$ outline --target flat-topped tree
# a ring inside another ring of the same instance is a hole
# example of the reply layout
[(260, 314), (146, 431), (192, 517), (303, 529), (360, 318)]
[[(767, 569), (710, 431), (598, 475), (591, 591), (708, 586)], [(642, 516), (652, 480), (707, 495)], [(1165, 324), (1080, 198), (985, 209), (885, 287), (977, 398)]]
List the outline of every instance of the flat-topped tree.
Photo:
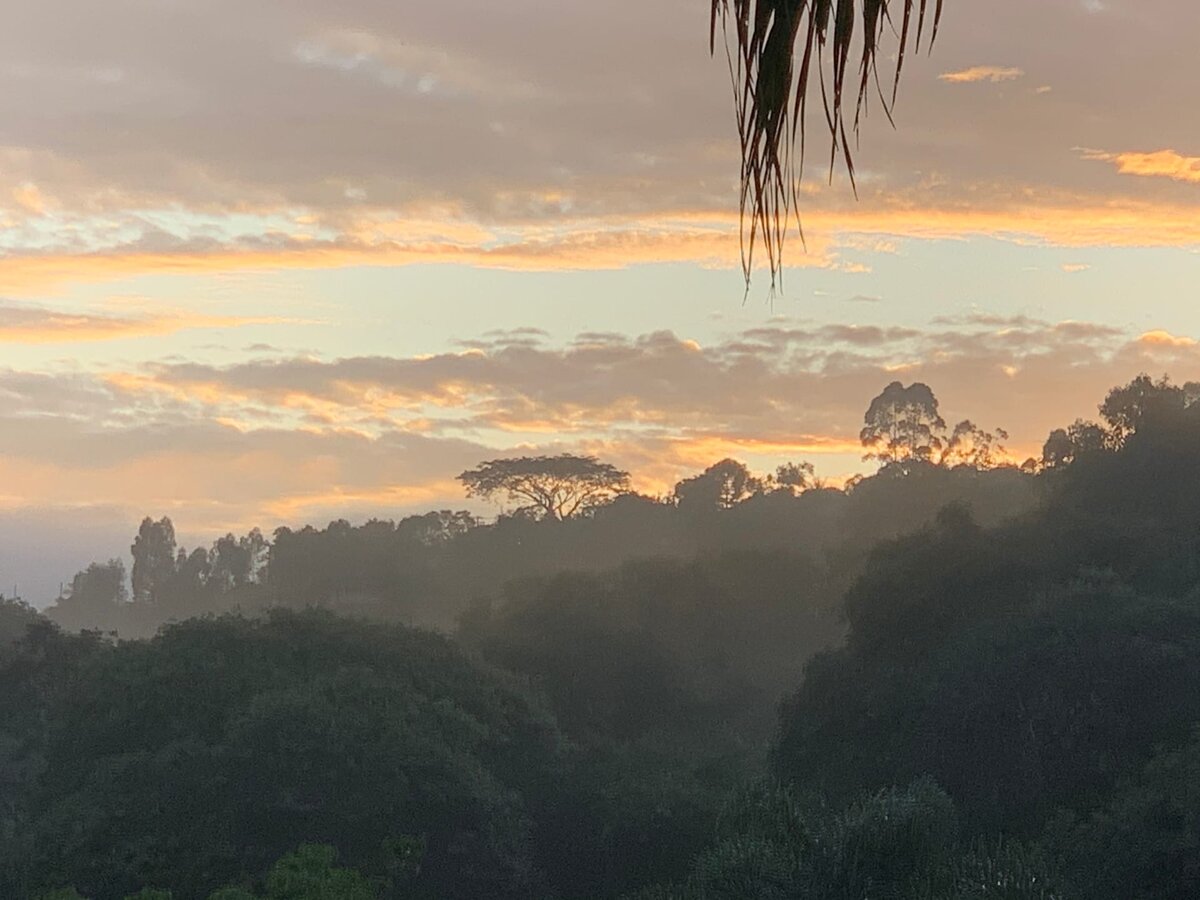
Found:
[(558, 456), (524, 457), (487, 461), (459, 475), (457, 479), (465, 485), (467, 496), (491, 500), (500, 495), (520, 504), (520, 511), (532, 512), (540, 517), (561, 521), (589, 510), (606, 502), (616, 495), (630, 490), (629, 474), (593, 457), (563, 454)]

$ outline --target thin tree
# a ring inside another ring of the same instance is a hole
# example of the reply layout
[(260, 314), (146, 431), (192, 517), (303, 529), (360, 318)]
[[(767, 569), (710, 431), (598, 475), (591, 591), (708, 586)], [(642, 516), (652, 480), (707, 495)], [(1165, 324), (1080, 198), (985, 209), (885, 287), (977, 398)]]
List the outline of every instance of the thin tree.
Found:
[(131, 548), (133, 563), (131, 578), (134, 599), (138, 601), (155, 601), (162, 586), (176, 573), (176, 537), (172, 521), (166, 516), (157, 522), (148, 517), (143, 520)]

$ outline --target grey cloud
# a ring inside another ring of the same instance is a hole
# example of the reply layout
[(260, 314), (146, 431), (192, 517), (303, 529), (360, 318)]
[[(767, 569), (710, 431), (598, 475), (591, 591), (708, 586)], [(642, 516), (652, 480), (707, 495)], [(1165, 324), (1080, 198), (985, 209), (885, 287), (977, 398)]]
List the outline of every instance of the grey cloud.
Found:
[(175, 516), (201, 531), (302, 521), (354, 511), (396, 516), (406, 509), (463, 502), (451, 479), (479, 460), (514, 452), (593, 451), (637, 472), (670, 479), (697, 463), (688, 445), (724, 448), (710, 452), (750, 454), (762, 440), (835, 456), (816, 463), (827, 474), (843, 474), (854, 465), (857, 429), (869, 399), (892, 380), (929, 382), (939, 397), (946, 417), (1009, 428), (1015, 446), (1033, 451), (1052, 427), (1091, 414), (1107, 389), (1142, 372), (1168, 372), (1179, 381), (1200, 379), (1200, 346), (1157, 333), (1147, 340), (1106, 327), (1067, 322), (1068, 327), (1027, 317), (917, 329), (858, 327), (841, 342), (842, 327), (795, 328), (783, 321), (703, 348), (664, 331), (621, 340), (593, 335), (563, 345), (511, 346), (417, 358), (358, 357), (327, 361), (288, 357), (223, 366), (162, 361), (130, 373), (0, 371), (0, 428), (6, 437), (0, 468), (9, 500), (46, 506), (84, 503)]
[(0, 341), (45, 342), (118, 338), (157, 327), (168, 330), (167, 319), (145, 315), (118, 315), (60, 310), (40, 306), (8, 303), (0, 299)]
[[(418, 11), (360, 0), (339, 6), (337, 15), (308, 4), (262, 3), (249, 12), (241, 3), (146, 4), (117, 0), (101, 9), (75, 0), (55, 0), (17, 13), (0, 38), (0, 58), (37, 62), (37, 71), (120, 65), (124, 77), (114, 85), (57, 90), (49, 77), (0, 94), (5, 145), (36, 146), (78, 161), (98, 180), (149, 195), (187, 194), (188, 175), (211, 201), (250, 186), (259, 196), (332, 208), (348, 205), (347, 189), (361, 191), (371, 204), (393, 205), (417, 197), (455, 196), (482, 210), (502, 202), (495, 193), (572, 186), (577, 171), (621, 179), (644, 178), (647, 157), (658, 155), (675, 162), (700, 153), (690, 132), (700, 117), (658, 116), (653, 101), (687, 91), (680, 111), (720, 107), (724, 92), (689, 90), (688, 72), (663, 78), (661, 54), (682, 51), (681, 38), (662, 40), (689, 6), (679, 0), (639, 9), (640, 29), (618, 28), (616, 10), (599, 17), (582, 3), (494, 5), (463, 0)], [(444, 84), (466, 69), (478, 72), (466, 90), (398, 92), (383, 80), (352, 77), (356, 69), (384, 65), (389, 57), (425, 50), (412, 75), (418, 84)], [(360, 66), (313, 66), (295, 48), (335, 43), (357, 34), (369, 38)], [(491, 86), (515, 81), (541, 86), (534, 96), (496, 96)], [(653, 148), (664, 137), (685, 138), (693, 147)], [(611, 67), (613, 47), (628, 54), (629, 64)], [(712, 88), (722, 84), (720, 68), (710, 67)]]
[[(390, 398), (391, 414), (371, 421), (399, 423), (420, 411), (432, 433), (476, 435), (495, 429), (522, 429), (527, 422), (544, 423), (567, 435), (653, 425), (682, 435), (733, 429), (767, 436), (790, 432), (852, 436), (862, 406), (887, 380), (923, 377), (963, 396), (962, 409), (974, 405), (964, 397), (990, 384), (986, 404), (995, 405), (1010, 391), (1028, 400), (1021, 390), (1054, 391), (1053, 382), (1083, 371), (1094, 393), (1108, 386), (1098, 374), (1128, 370), (1133, 360), (1154, 358), (1125, 332), (1102, 324), (1045, 322), (1026, 317), (1008, 318), (976, 317), (955, 327), (913, 328), (829, 325), (809, 330), (785, 326), (754, 328), (713, 346), (699, 347), (664, 331), (625, 341), (578, 340), (565, 346), (493, 345), (475, 352), (410, 359), (363, 357), (324, 362), (299, 359), (250, 362), (232, 366), (158, 365), (147, 371), (166, 389), (208, 384), (268, 407), (299, 391), (336, 406), (348, 417), (381, 397)], [(1193, 347), (1156, 347), (1155, 353), (1167, 353), (1184, 369), (1194, 369), (1200, 357)], [(1017, 405), (1004, 425), (1020, 429), (1029, 412)]]
[(833, 325), (823, 327), (819, 333), (822, 338), (834, 342), (862, 346), (877, 346), (894, 344), (920, 337), (922, 333), (914, 329), (898, 327), (883, 328), (874, 326), (846, 325)]
[[(15, 471), (24, 463), (55, 466), (57, 491), (77, 491), (76, 497), (140, 505), (151, 503), (190, 508), (197, 519), (239, 521), (257, 518), (265, 507), (284, 498), (335, 492), (371, 494), (393, 486), (416, 486), (448, 478), (479, 460), (490, 451), (470, 441), (393, 431), (372, 439), (352, 432), (267, 429), (244, 432), (207, 420), (156, 425), (129, 421), (118, 427), (65, 418), (14, 419), (0, 415), (7, 436), (5, 466)], [(64, 496), (38, 496), (38, 506), (64, 501)]]
[(582, 332), (575, 337), (573, 343), (580, 346), (624, 346), (629, 343), (629, 338), (625, 335), (614, 332)]
[(39, 417), (94, 417), (98, 411), (112, 406), (115, 391), (89, 374), (65, 372), (53, 374), (6, 369), (0, 371), (0, 396), (3, 400), (3, 407), (11, 420), (15, 420), (15, 429), (20, 430), (19, 419)]
[[(4, 169), (15, 182), (31, 181), (82, 211), (180, 203), (197, 211), (251, 206), (312, 207), (335, 224), (356, 208), (405, 211), (427, 202), (450, 203), (481, 219), (512, 222), (561, 218), (565, 201), (573, 215), (637, 214), (732, 205), (736, 149), (730, 137), (731, 95), (722, 61), (707, 58), (704, 12), (686, 0), (608, 3), (461, 0), (421, 5), (354, 0), (331, 6), (317, 2), (210, 3), (50, 0), (15, 7), (0, 38), (0, 146), (17, 149)], [(1119, 193), (1144, 199), (1177, 200), (1173, 185), (1117, 176), (1106, 166), (1080, 161), (1072, 146), (1123, 148), (1131, 133), (1154, 147), (1200, 148), (1200, 125), (1175, 112), (1191, 103), (1181, 61), (1190, 58), (1190, 37), (1200, 26), (1200, 9), (1176, 0), (1108, 4), (1103, 15), (1089, 15), (1077, 0), (1018, 0), (1005, 4), (961, 3), (948, 9), (933, 57), (912, 56), (893, 133), (881, 114), (866, 122), (860, 159), (862, 201), (855, 209), (885, 208), (899, 199), (950, 208), (1024, 204), (1053, 191)], [(1056, 90), (1043, 96), (997, 84), (995, 92), (956, 91), (936, 75), (1001, 57)], [(1130, 65), (1112, 66), (1101, 48), (1120, 46)], [(147, 229), (147, 247), (170, 240)]]

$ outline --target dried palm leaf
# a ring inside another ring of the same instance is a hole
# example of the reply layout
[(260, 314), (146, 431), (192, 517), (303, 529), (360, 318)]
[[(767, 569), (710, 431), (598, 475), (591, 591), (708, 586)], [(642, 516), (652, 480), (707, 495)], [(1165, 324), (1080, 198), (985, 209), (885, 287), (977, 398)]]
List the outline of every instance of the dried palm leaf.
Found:
[[(856, 136), (873, 82), (885, 113), (891, 119), (902, 69), (911, 43), (919, 51), (929, 15), (932, 11), (930, 46), (936, 37), (944, 0), (712, 0), (710, 48), (715, 54), (718, 23), (724, 27), (742, 152), (740, 207), (743, 269), (749, 284), (756, 244), (764, 245), (774, 286), (780, 273), (784, 239), (793, 213), (803, 241), (799, 212), (799, 187), (803, 172), (806, 124), (810, 86), (819, 85), (825, 123), (830, 135), (830, 175), (840, 152), (855, 191), (855, 170), (848, 130)], [(883, 90), (878, 73), (878, 56), (885, 28), (890, 28), (899, 41), (890, 95)], [(853, 119), (847, 130), (849, 64), (858, 52), (857, 81), (849, 84), (854, 93)], [(891, 13), (899, 8), (902, 14), (898, 26)], [(855, 30), (861, 19), (861, 38), (856, 41)]]

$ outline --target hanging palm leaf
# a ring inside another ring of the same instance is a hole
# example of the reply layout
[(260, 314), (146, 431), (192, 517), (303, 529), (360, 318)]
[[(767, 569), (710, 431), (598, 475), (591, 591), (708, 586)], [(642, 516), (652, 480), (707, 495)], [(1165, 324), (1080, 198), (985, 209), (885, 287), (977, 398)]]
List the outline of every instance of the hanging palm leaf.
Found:
[[(711, 49), (715, 53), (718, 22), (724, 26), (728, 40), (731, 23), (737, 51), (727, 39), (726, 47), (735, 89), (735, 104), (742, 149), (741, 192), (740, 198), (743, 269), (749, 282), (756, 244), (762, 243), (769, 260), (773, 287), (779, 274), (783, 244), (791, 216), (795, 214), (799, 229), (799, 185), (803, 172), (806, 121), (810, 85), (819, 84), (823, 116), (831, 138), (830, 167), (841, 154), (854, 186), (854, 164), (848, 132), (856, 134), (869, 92), (874, 86), (889, 121), (908, 47), (919, 48), (930, 17), (930, 45), (935, 38), (944, 0), (712, 0)], [(899, 40), (895, 69), (889, 92), (885, 92), (878, 73), (878, 53), (886, 28)], [(851, 82), (849, 64), (856, 51), (860, 58)]]

